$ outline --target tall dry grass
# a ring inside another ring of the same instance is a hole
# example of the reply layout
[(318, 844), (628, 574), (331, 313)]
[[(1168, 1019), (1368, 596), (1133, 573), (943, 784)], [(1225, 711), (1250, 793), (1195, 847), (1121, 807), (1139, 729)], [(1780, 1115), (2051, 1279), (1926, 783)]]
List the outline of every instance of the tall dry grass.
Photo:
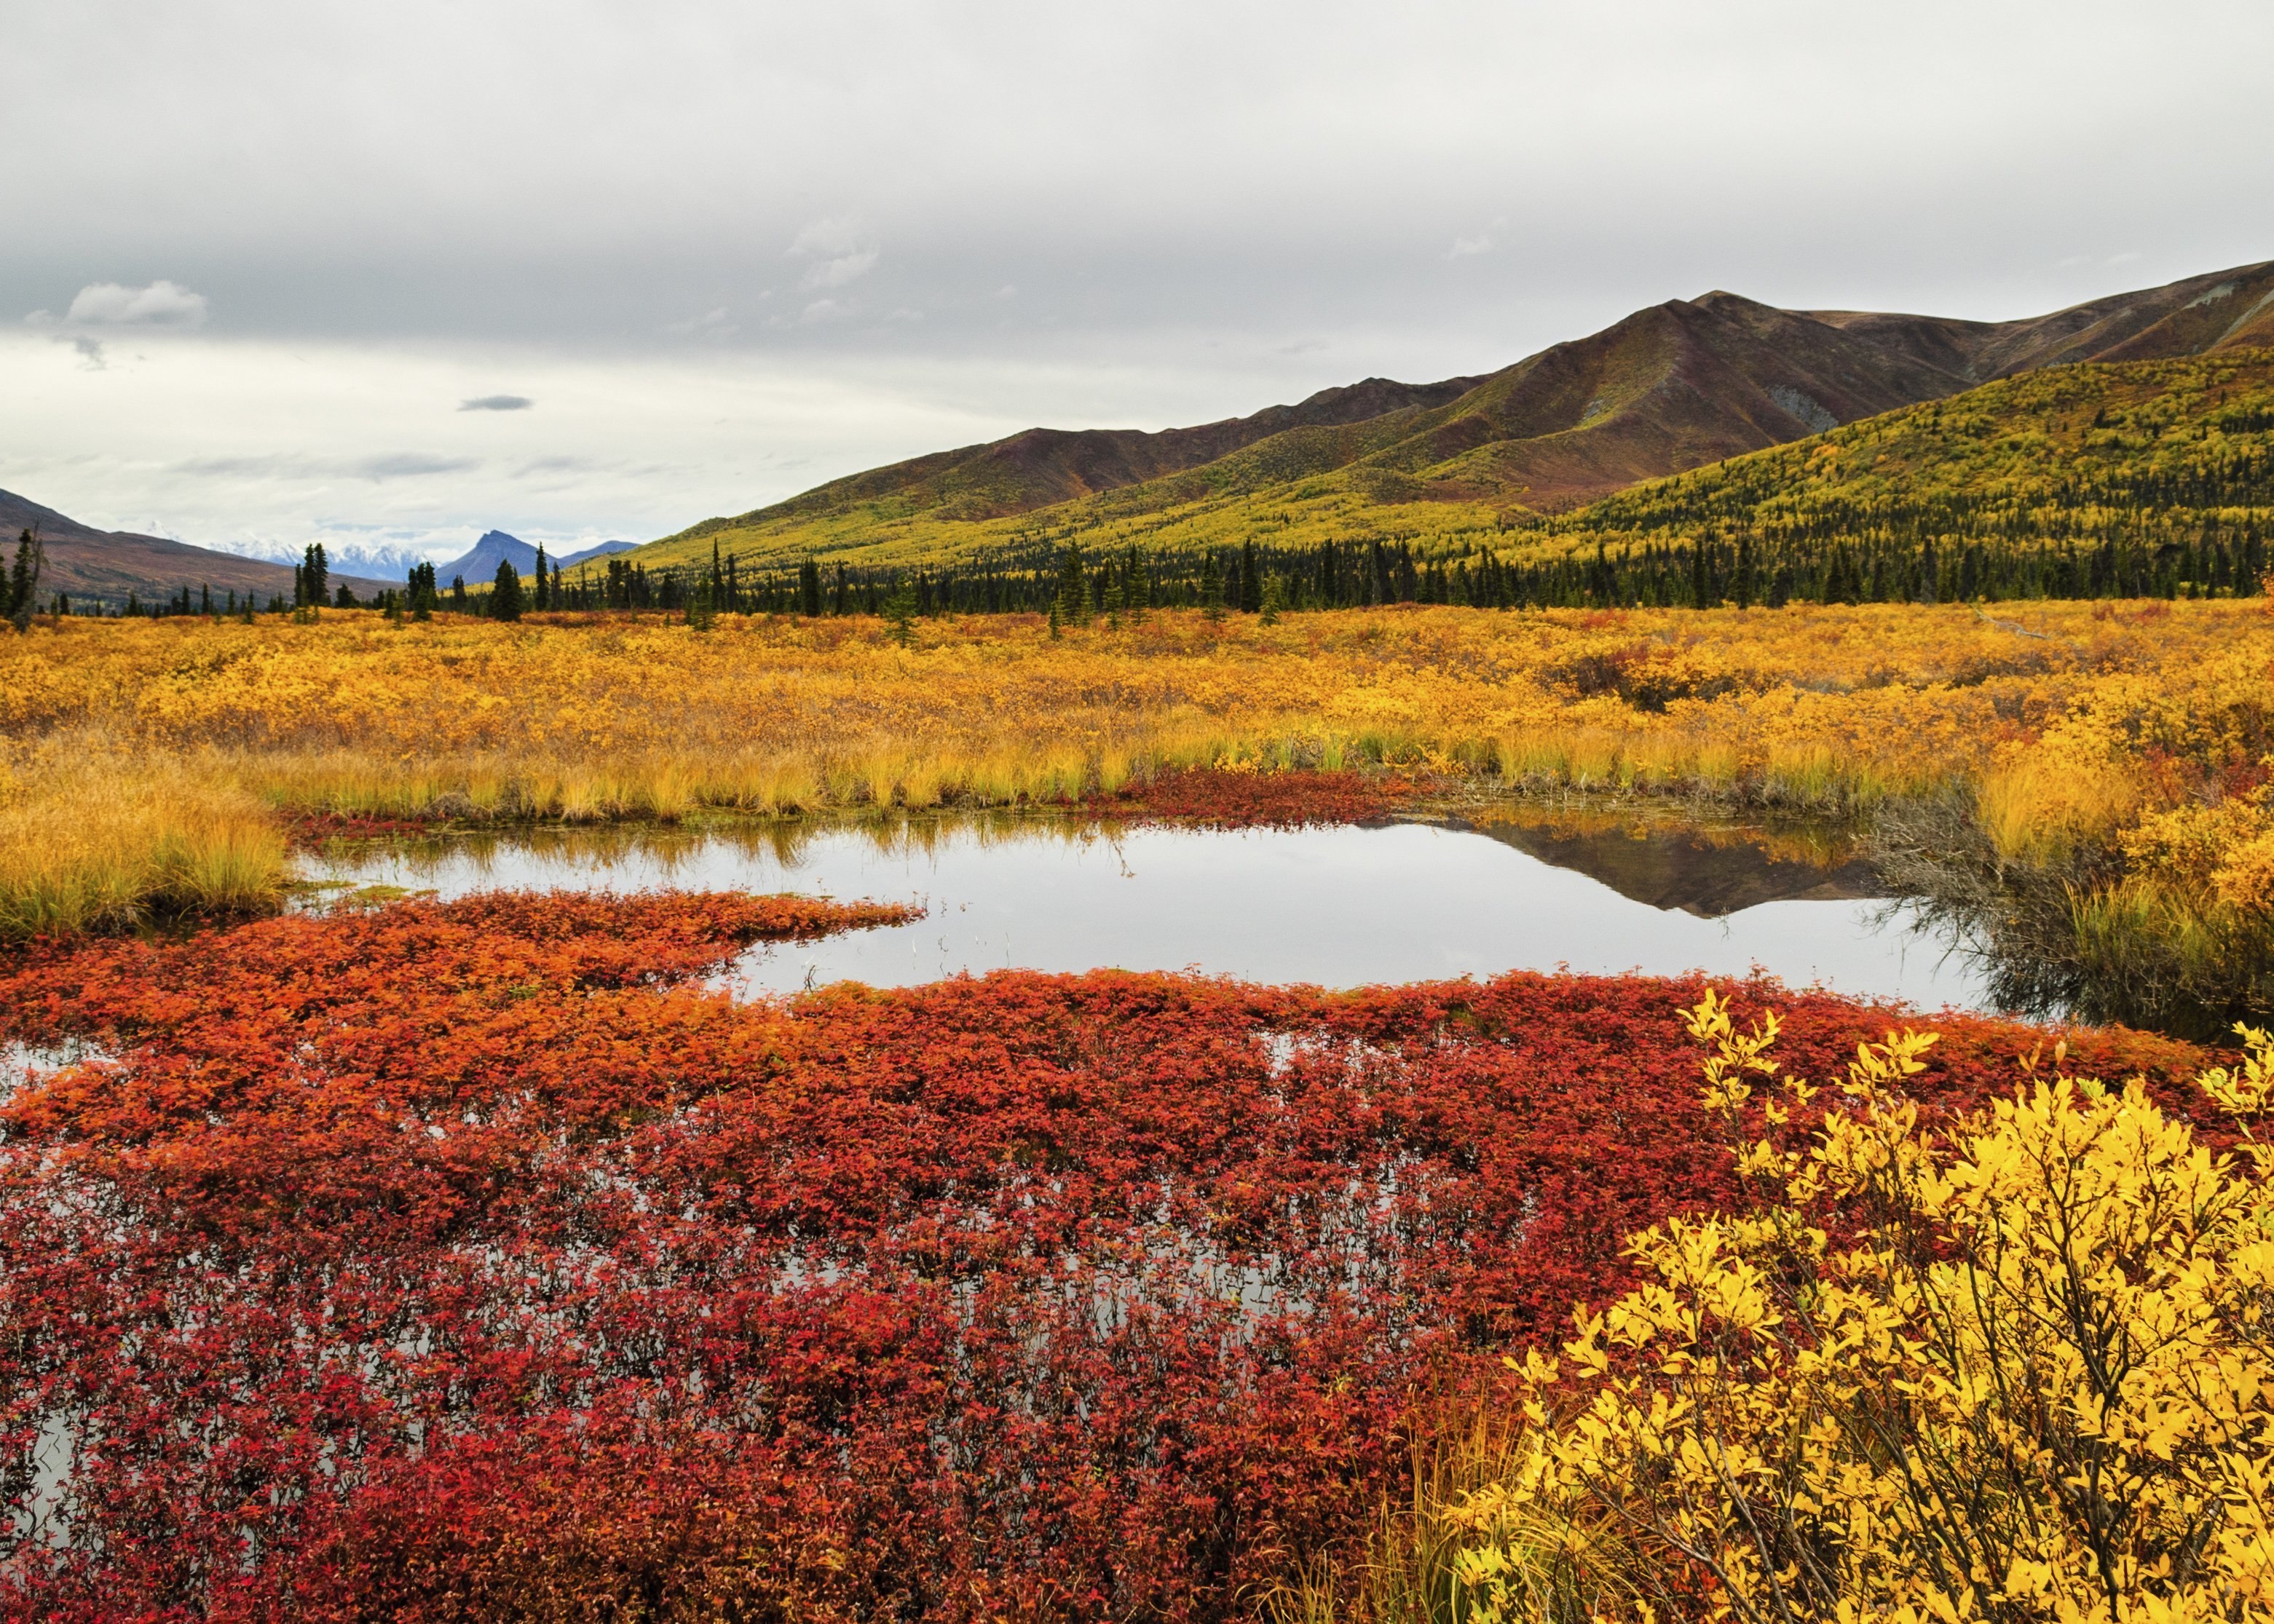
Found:
[[(1538, 1620), (1542, 1624), (1582, 1624), (1632, 1601), (1615, 1572), (1585, 1572), (1562, 1553), (1564, 1529), (1489, 1491), (1516, 1483), (1525, 1463), (1527, 1440), (1521, 1417), (1473, 1401), (1425, 1403), (1414, 1416), (1411, 1477), (1404, 1497), (1383, 1501), (1364, 1555), (1339, 1561), (1325, 1556), (1296, 1567), (1261, 1600), (1270, 1624), (1485, 1624)], [(1599, 1529), (1598, 1549), (1615, 1547), (1616, 1530)], [(1487, 1549), (1499, 1559), (1489, 1573), (1480, 1570), (1477, 1556)], [(1474, 1509), (1481, 1500), (1494, 1503), (1493, 1515), (1480, 1521)], [(1512, 1614), (1504, 1610), (1510, 1595), (1522, 1597), (1522, 1606)], [(1492, 1611), (1496, 1580), (1503, 1612)]]
[(245, 789), (227, 768), (125, 748), (96, 730), (76, 730), (14, 749), (0, 759), (0, 939), (127, 928), (166, 914), (242, 914), (273, 907), (281, 898), (289, 868), (285, 838), (262, 801)]

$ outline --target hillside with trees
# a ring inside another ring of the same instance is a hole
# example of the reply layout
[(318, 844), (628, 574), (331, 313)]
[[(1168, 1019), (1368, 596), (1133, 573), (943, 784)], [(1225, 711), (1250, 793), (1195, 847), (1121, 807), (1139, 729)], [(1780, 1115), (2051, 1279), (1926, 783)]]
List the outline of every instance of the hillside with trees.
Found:
[(1141, 526), (1104, 518), (1020, 525), (989, 555), (917, 561), (740, 554), (721, 532), (690, 562), (656, 561), (655, 548), (562, 578), (558, 607), (675, 608), (697, 599), (715, 610), (878, 614), (903, 598), (910, 613), (1028, 610), (1074, 619), (1191, 605), (1259, 613), (1410, 601), (1502, 607), (2247, 595), (2259, 592), (2274, 538), (2274, 348), (2178, 359), (2048, 367), (1630, 489), (1562, 515), (1493, 513), (1451, 534), (1360, 516), (1314, 538), (1282, 509), (1257, 504), (1201, 545), (1169, 545)]
[(1195, 430), (1065, 432), (1040, 429), (848, 477), (767, 508), (704, 522), (640, 551), (641, 567), (704, 567), (714, 552), (771, 570), (812, 558), (856, 569), (1021, 567), (1076, 540), (1092, 552), (1193, 553), (1382, 541), (1431, 553), (1488, 546), (1508, 529), (1570, 514), (1618, 491), (2048, 367), (2231, 353), (2274, 342), (2274, 262), (2101, 299), (2042, 317), (1995, 324), (1901, 314), (1783, 311), (1724, 292), (1669, 302), (1485, 376), (1412, 386), (1376, 380)]

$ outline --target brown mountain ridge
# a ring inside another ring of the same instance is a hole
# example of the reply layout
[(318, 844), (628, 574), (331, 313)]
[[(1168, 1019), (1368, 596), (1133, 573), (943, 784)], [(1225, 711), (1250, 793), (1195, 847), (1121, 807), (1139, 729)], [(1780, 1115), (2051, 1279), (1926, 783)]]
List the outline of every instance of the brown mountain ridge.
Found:
[(1377, 378), (1240, 417), (1186, 429), (1061, 431), (1041, 428), (856, 474), (737, 517), (708, 520), (667, 540), (681, 543), (721, 530), (785, 532), (826, 522), (828, 551), (859, 544), (862, 522), (992, 520), (1112, 492), (1111, 513), (1143, 513), (1344, 469), (1376, 500), (1482, 500), (1547, 512), (1569, 509), (1630, 485), (1775, 445), (2020, 372), (2074, 362), (2151, 359), (2274, 342), (2274, 262), (2264, 262), (2094, 300), (2039, 317), (1995, 323), (1899, 313), (1783, 310), (1721, 290), (1642, 310), (1594, 335), (1555, 345), (1492, 373), (1415, 386)]
[[(60, 591), (77, 603), (102, 602), (116, 607), (133, 594), (150, 603), (184, 589), (208, 588), (217, 600), (231, 591), (265, 604), (272, 596), (291, 600), (295, 571), (290, 567), (137, 533), (98, 530), (16, 494), (0, 489), (0, 539), (5, 542), (5, 557), (12, 561), (16, 538), (27, 529), (40, 535), (45, 554), (38, 596), (43, 607)], [(330, 577), (333, 586), (344, 583), (360, 597), (368, 597), (389, 583), (335, 573)]]

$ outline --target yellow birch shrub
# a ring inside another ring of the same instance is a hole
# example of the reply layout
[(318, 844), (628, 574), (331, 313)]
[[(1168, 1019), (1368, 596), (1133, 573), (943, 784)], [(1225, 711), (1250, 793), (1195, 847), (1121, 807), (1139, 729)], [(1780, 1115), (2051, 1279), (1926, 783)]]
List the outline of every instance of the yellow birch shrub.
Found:
[[(1686, 1018), (1706, 1049), (1706, 1101), (1728, 1127), (1755, 1211), (1668, 1222), (1630, 1240), (1648, 1282), (1578, 1325), (1560, 1361), (1529, 1355), (1523, 1457), (1447, 1514), (1469, 1541), (1457, 1560), (1469, 1619), (1559, 1617), (1954, 1624), (1954, 1620), (2274, 1620), (2274, 1207), (2265, 1180), (2274, 1152), (2248, 1135), (2274, 1091), (2274, 1038), (2245, 1027), (2246, 1058), (2201, 1079), (2208, 1101), (2243, 1124), (2240, 1156), (2217, 1154), (2133, 1083), (2117, 1089), (2031, 1063), (2013, 1097), (1942, 1133), (1924, 1132), (1901, 1087), (1934, 1037), (1909, 1030), (1860, 1049), (1818, 1129), (1801, 1143), (1795, 1124), (1819, 1091), (1778, 1072), (1773, 1017), (1745, 1032), (1711, 992)], [(1861, 1225), (1835, 1242), (1842, 1213)]]

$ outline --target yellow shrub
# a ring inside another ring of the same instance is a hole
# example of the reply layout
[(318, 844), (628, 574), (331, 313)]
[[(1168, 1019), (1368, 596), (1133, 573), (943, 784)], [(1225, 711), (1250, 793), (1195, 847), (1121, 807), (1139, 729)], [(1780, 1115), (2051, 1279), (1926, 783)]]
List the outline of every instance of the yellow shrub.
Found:
[[(1900, 1088), (1933, 1038), (1909, 1032), (1862, 1049), (1843, 1086), (1849, 1101), (1803, 1146), (1788, 1126), (1817, 1090), (1774, 1074), (1774, 1023), (1741, 1034), (1712, 994), (1689, 1017), (1709, 1049), (1706, 1102), (1728, 1124), (1757, 1213), (1668, 1222), (1633, 1238), (1629, 1250), (1653, 1278), (1599, 1314), (1583, 1312), (1562, 1364), (1530, 1355), (1529, 1448), (1445, 1515), (1469, 1539), (1458, 1562), (1472, 1620), (1589, 1615), (1926, 1624), (1969, 1619), (2263, 1620), (2274, 1617), (2274, 1372), (2266, 1304), (2274, 1298), (2274, 1204), (2264, 1179), (2274, 1156), (2252, 1142), (2242, 1165), (2212, 1154), (2134, 1085), (2120, 1090), (2058, 1074), (2027, 1078), (2014, 1097), (1944, 1136), (1924, 1135)], [(2213, 1101), (2249, 1124), (2274, 1093), (2274, 1039), (2247, 1030), (2247, 1063), (2202, 1079)], [(1822, 1222), (1830, 1205), (1869, 1221), (1853, 1244), (1833, 1246)]]

